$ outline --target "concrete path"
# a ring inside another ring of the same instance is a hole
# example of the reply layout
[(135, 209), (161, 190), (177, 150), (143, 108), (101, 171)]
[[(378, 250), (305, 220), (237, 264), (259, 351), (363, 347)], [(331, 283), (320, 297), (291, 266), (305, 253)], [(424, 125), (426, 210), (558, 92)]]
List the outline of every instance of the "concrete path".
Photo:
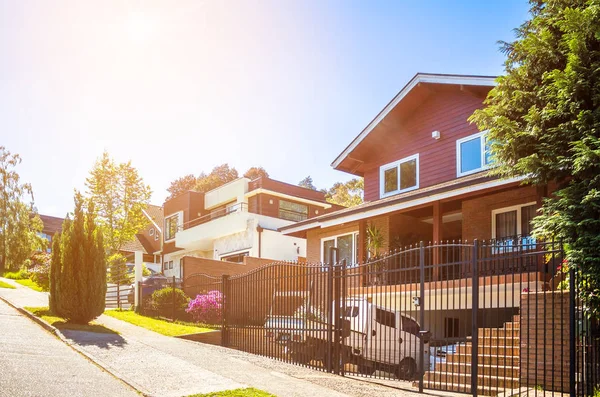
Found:
[[(375, 384), (329, 374), (230, 349), (164, 336), (104, 315), (96, 321), (120, 334), (100, 334), (75, 331), (63, 331), (65, 341), (92, 359), (104, 368), (145, 394), (152, 396), (179, 397), (193, 394), (244, 387), (253, 387), (267, 391), (278, 396), (294, 397), (391, 396), (407, 396), (415, 393), (395, 389)], [(0, 296), (19, 306), (25, 306), (48, 299), (44, 295), (24, 287), (16, 287), (22, 291), (0, 289)], [(397, 382), (399, 387), (410, 387), (409, 382)]]
[(78, 396), (134, 397), (138, 395), (135, 391), (83, 357), (58, 339), (5, 303), (0, 300), (0, 396), (4, 397), (63, 396), (67, 397)]

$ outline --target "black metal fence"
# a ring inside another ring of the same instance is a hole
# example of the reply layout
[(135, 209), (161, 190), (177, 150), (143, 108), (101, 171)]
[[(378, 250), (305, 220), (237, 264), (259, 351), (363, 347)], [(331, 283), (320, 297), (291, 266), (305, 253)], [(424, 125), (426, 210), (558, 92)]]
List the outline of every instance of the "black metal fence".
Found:
[(350, 267), (343, 262), (333, 265), (294, 263), (274, 263), (243, 275), (215, 277), (204, 275), (193, 275), (184, 280), (183, 290), (196, 300), (191, 314), (197, 321), (219, 323), (221, 331), (221, 345), (336, 374), (399, 380), (406, 387), (455, 391), (481, 395), (555, 393), (577, 395), (592, 395), (600, 381), (598, 320), (588, 317), (586, 309), (577, 298), (575, 271), (565, 262), (563, 247), (559, 242), (542, 242), (529, 239), (466, 243), (422, 244), (395, 252), (362, 265)]

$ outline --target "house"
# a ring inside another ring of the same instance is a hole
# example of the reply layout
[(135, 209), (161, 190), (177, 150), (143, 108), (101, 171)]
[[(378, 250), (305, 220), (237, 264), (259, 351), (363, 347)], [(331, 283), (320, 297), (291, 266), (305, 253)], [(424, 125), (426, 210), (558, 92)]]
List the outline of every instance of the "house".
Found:
[(127, 242), (122, 246), (120, 251), (126, 258), (128, 263), (134, 264), (134, 253), (140, 250), (143, 254), (143, 260), (147, 267), (153, 271), (158, 272), (161, 270), (162, 240), (163, 209), (162, 207), (150, 204), (142, 211), (148, 222), (146, 227), (135, 236), (132, 240)]
[(52, 247), (52, 239), (55, 234), (60, 231), (62, 227), (62, 223), (64, 222), (64, 218), (55, 217), (46, 215), (38, 214), (43, 223), (43, 229), (40, 236), (46, 239), (48, 243), (46, 250), (50, 254)]
[[(168, 276), (184, 277), (204, 270), (210, 265), (213, 273), (241, 273), (251, 269), (246, 265), (249, 258), (266, 258), (270, 260), (302, 260), (306, 255), (306, 242), (304, 238), (282, 235), (277, 229), (307, 220), (343, 208), (327, 202), (323, 193), (264, 177), (253, 180), (243, 177), (232, 181), (205, 193), (189, 191), (164, 202), (163, 265), (163, 273)], [(269, 262), (264, 260), (252, 262), (257, 266)], [(191, 271), (184, 270), (187, 265), (196, 264)]]

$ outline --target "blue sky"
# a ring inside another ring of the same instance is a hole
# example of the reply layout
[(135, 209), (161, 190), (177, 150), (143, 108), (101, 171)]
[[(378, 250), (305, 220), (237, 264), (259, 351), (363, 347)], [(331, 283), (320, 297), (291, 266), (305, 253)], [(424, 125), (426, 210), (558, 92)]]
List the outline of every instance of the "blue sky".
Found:
[(220, 163), (228, 163), (242, 173), (251, 166), (262, 165), (274, 178), (295, 184), (309, 174), (320, 189), (352, 176), (331, 169), (330, 163), (416, 72), (494, 75), (502, 73), (503, 56), (498, 49), (497, 40), (513, 40), (513, 29), (528, 18), (526, 0), (454, 1), (388, 1), (282, 0), (136, 1), (106, 0), (101, 2), (0, 0), (0, 144), (22, 156), (21, 177), (32, 184), (39, 213), (62, 216), (72, 209), (73, 189), (83, 190), (89, 169), (105, 149), (120, 162), (130, 160), (153, 190), (152, 203), (162, 205), (170, 181), (185, 174), (207, 172)]

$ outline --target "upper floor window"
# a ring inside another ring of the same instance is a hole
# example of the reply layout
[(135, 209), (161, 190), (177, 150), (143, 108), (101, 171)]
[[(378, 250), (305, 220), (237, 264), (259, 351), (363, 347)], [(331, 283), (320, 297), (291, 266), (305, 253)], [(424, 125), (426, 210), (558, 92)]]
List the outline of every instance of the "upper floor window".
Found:
[(419, 154), (414, 155), (380, 167), (380, 197), (385, 197), (418, 188), (419, 182)]
[(485, 131), (457, 140), (457, 176), (462, 176), (478, 172), (487, 169), (491, 165), (492, 161), (490, 154), (490, 150), (489, 143), (487, 139), (487, 131)]
[(279, 200), (279, 218), (292, 221), (300, 221), (308, 219), (308, 207), (307, 205), (283, 200)]
[(175, 214), (165, 218), (165, 240), (170, 240), (175, 238), (175, 235), (177, 231), (179, 223), (179, 214)]

